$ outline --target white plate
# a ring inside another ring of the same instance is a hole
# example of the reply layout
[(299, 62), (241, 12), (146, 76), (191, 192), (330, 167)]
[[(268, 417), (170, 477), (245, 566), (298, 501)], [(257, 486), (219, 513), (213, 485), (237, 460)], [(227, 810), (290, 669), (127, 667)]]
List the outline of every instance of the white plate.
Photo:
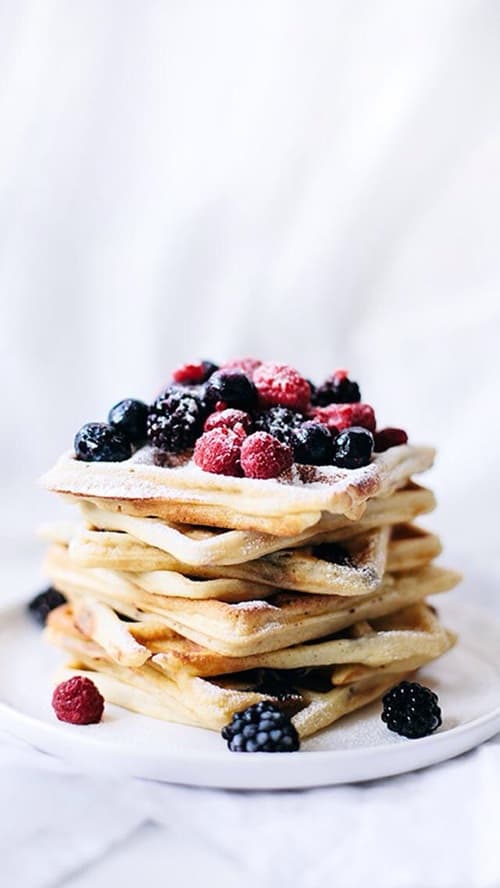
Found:
[(500, 629), (487, 612), (448, 602), (437, 603), (446, 625), (460, 633), (459, 645), (438, 661), (421, 671), (419, 680), (438, 692), (443, 713), (443, 725), (435, 735), (417, 740), (407, 740), (389, 732), (380, 719), (380, 703), (373, 704), (304, 742), (300, 752), (287, 754), (236, 754), (229, 752), (220, 736), (215, 732), (170, 724), (137, 715), (110, 704), (102, 724), (89, 726), (73, 726), (56, 721), (50, 705), (53, 673), (64, 655), (46, 645), (24, 608), (17, 607), (0, 614), (0, 726), (43, 750), (89, 768), (190, 785), (247, 789), (296, 788), (368, 780), (414, 770), (448, 759), (472, 748), (500, 731)]

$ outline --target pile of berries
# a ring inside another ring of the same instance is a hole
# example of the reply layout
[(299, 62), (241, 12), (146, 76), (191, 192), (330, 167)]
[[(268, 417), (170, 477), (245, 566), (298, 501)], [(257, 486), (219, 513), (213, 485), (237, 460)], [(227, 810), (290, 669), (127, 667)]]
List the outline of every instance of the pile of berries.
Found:
[(261, 479), (275, 478), (290, 469), (293, 463), (320, 466), (332, 465), (348, 469), (360, 468), (370, 462), (372, 454), (406, 442), (408, 437), (403, 430), (394, 428), (377, 429), (373, 407), (362, 402), (358, 384), (350, 379), (346, 370), (337, 370), (317, 388), (291, 366), (246, 358), (233, 361), (219, 367), (209, 361), (187, 364), (174, 370), (170, 383), (150, 406), (133, 398), (121, 401), (110, 410), (107, 423), (88, 423), (75, 436), (75, 452), (77, 459), (88, 461), (121, 461), (129, 459), (135, 450), (147, 443), (161, 451), (175, 454), (193, 450), (194, 463), (204, 471), (223, 475)]

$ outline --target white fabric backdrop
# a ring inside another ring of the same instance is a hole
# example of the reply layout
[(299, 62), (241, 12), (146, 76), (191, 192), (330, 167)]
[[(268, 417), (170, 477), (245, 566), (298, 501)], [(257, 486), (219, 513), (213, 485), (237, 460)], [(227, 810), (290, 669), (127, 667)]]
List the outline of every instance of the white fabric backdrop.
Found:
[[(318, 378), (336, 366), (349, 366), (384, 423), (405, 425), (415, 440), (436, 442), (441, 455), (431, 480), (439, 495), (440, 511), (427, 522), (442, 531), (450, 561), (476, 578), (469, 591), (494, 606), (500, 567), (497, 525), (500, 355), (498, 234), (500, 219), (500, 5), (476, 0), (424, 0), (418, 3), (339, 0), (240, 3), (108, 0), (26, 2), (3, 0), (0, 11), (0, 272), (3, 400), (0, 471), (5, 506), (1, 520), (4, 560), (14, 561), (4, 595), (27, 595), (36, 581), (37, 548), (31, 534), (38, 521), (56, 513), (58, 505), (34, 487), (34, 480), (51, 462), (85, 420), (104, 418), (109, 405), (124, 396), (151, 397), (177, 362), (200, 355), (220, 359), (245, 353), (287, 360)], [(373, 817), (382, 818), (389, 792), (373, 788), (352, 794), (372, 802)], [(455, 874), (438, 884), (460, 886), (460, 863)], [(430, 793), (432, 776), (411, 783)], [(459, 764), (450, 767), (450, 781), (461, 771)]]

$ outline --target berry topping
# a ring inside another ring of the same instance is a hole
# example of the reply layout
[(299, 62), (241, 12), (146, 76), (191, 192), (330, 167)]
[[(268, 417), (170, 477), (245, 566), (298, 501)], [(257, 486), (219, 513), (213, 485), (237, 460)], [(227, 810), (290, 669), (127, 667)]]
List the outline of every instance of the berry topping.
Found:
[(170, 387), (156, 400), (150, 409), (147, 424), (147, 435), (151, 444), (161, 450), (169, 452), (178, 453), (193, 446), (198, 436), (202, 433), (204, 420), (206, 415), (206, 407), (199, 395), (189, 390), (175, 387)]
[(30, 613), (41, 626), (45, 625), (49, 613), (53, 610), (66, 602), (65, 596), (53, 587), (48, 587), (33, 598), (28, 605), (28, 609)]
[(350, 380), (346, 370), (337, 370), (320, 386), (316, 390), (313, 395), (313, 403), (319, 406), (326, 406), (332, 403), (345, 403), (349, 404), (359, 402), (361, 398), (359, 386), (356, 382)]
[(273, 407), (268, 410), (262, 412), (257, 415), (255, 419), (255, 426), (257, 431), (265, 431), (274, 436), (283, 443), (292, 444), (294, 430), (299, 428), (304, 423), (305, 419), (304, 415), (284, 407)]
[(351, 404), (331, 404), (325, 407), (317, 407), (312, 409), (312, 415), (318, 420), (326, 425), (331, 429), (334, 427), (339, 431), (352, 426), (361, 426), (374, 432), (376, 427), (376, 422), (374, 410), (370, 405), (362, 403), (353, 403)]
[(210, 403), (215, 404), (220, 401), (224, 402), (225, 407), (232, 407), (243, 410), (250, 410), (255, 406), (257, 399), (257, 392), (254, 385), (245, 373), (237, 369), (220, 370), (213, 374), (206, 386), (206, 397)]
[(131, 444), (122, 432), (107, 423), (87, 423), (77, 433), (74, 440), (74, 446), (76, 458), (83, 461), (102, 461), (117, 462), (129, 459), (132, 454)]
[(313, 465), (321, 465), (332, 464), (334, 451), (334, 440), (331, 431), (324, 425), (314, 421), (302, 423), (302, 426), (294, 430), (292, 443), (294, 458), (297, 463)]
[(335, 443), (334, 464), (339, 467), (344, 468), (353, 469), (368, 465), (372, 454), (374, 441), (373, 436), (367, 429), (360, 427), (352, 427), (341, 432), (336, 439)]
[(222, 729), (222, 736), (227, 742), (228, 748), (235, 752), (290, 752), (297, 751), (300, 747), (300, 742), (298, 734), (289, 717), (276, 706), (269, 702), (263, 701), (249, 707), (241, 712), (235, 714), (229, 724)]
[(255, 370), (253, 378), (258, 391), (261, 407), (284, 406), (300, 412), (305, 412), (310, 404), (311, 390), (308, 382), (293, 368), (287, 365), (269, 362), (262, 364)]
[(220, 369), (237, 369), (243, 371), (251, 380), (255, 371), (262, 363), (260, 360), (248, 357), (246, 358), (232, 360), (222, 365)]
[(174, 382), (183, 385), (195, 385), (200, 384), (208, 380), (211, 375), (218, 370), (218, 365), (206, 360), (197, 363), (189, 364), (185, 364), (173, 371), (172, 378)]
[(148, 412), (148, 406), (141, 401), (132, 399), (126, 399), (119, 402), (112, 407), (108, 415), (108, 423), (123, 434), (133, 445), (140, 445), (146, 440), (146, 427)]
[(252, 418), (247, 412), (230, 408), (210, 414), (205, 422), (204, 429), (206, 432), (218, 427), (227, 427), (234, 430), (243, 437), (248, 433), (252, 431), (253, 423)]
[(52, 699), (52, 705), (58, 719), (62, 721), (80, 725), (93, 724), (98, 723), (102, 718), (104, 707), (104, 699), (95, 685), (89, 678), (76, 676), (58, 685), (54, 691)]
[(194, 451), (194, 461), (197, 466), (207, 472), (221, 475), (236, 476), (242, 476), (240, 460), (242, 437), (238, 432), (226, 426), (220, 426), (206, 432), (197, 440)]
[(396, 428), (386, 428), (376, 432), (374, 436), (375, 444), (374, 448), (376, 452), (383, 452), (389, 449), (389, 448), (407, 443), (408, 439), (408, 435), (404, 430)]
[(423, 686), (416, 682), (403, 681), (383, 696), (383, 706), (382, 719), (390, 730), (395, 732), (402, 736), (412, 739), (423, 737), (435, 731), (442, 724), (441, 713), (437, 695), (428, 688)]
[(241, 466), (246, 477), (261, 479), (267, 479), (276, 477), (291, 466), (293, 462), (293, 452), (290, 446), (282, 443), (275, 437), (266, 432), (256, 432), (244, 439), (241, 445)]

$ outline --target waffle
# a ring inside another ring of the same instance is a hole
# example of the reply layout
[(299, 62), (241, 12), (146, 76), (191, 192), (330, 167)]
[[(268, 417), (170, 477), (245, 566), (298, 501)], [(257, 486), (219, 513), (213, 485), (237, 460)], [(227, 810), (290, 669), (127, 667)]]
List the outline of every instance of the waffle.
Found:
[[(365, 514), (356, 524), (342, 516), (326, 516), (312, 529), (291, 537), (282, 537), (246, 531), (222, 530), (186, 525), (177, 525), (151, 518), (139, 518), (118, 512), (106, 511), (86, 502), (79, 504), (86, 526), (73, 528), (68, 522), (43, 527), (41, 533), (46, 539), (70, 544), (72, 557), (82, 565), (92, 567), (113, 567), (132, 571), (139, 570), (172, 569), (173, 559), (192, 568), (244, 563), (284, 549), (330, 542), (338, 542), (383, 526), (409, 522), (419, 515), (434, 510), (435, 498), (430, 491), (411, 482), (390, 496), (369, 501)], [(99, 529), (97, 533), (87, 527)]]
[(63, 455), (53, 469), (44, 476), (41, 483), (48, 489), (59, 493), (72, 500), (88, 500), (106, 511), (126, 512), (128, 516), (153, 517), (168, 521), (242, 530), (249, 530), (283, 536), (298, 534), (319, 523), (324, 514), (343, 515), (352, 520), (359, 520), (365, 511), (367, 501), (373, 497), (390, 495), (413, 475), (431, 467), (434, 457), (434, 449), (402, 445), (375, 455), (369, 465), (359, 469), (342, 469), (332, 466), (302, 466), (295, 464), (290, 471), (275, 479), (262, 480), (215, 475), (198, 469), (189, 456), (175, 458), (175, 465), (155, 465), (155, 453), (148, 447), (142, 448), (131, 459), (121, 462), (83, 462), (75, 459), (71, 452)]
[(64, 546), (53, 546), (46, 561), (46, 570), (53, 584), (72, 601), (82, 597), (96, 598), (135, 620), (154, 618), (157, 623), (162, 623), (187, 638), (214, 651), (232, 656), (243, 656), (270, 651), (336, 632), (362, 619), (370, 619), (390, 613), (423, 599), (428, 595), (446, 591), (458, 583), (459, 575), (446, 569), (429, 566), (395, 574), (386, 573), (378, 590), (372, 594), (347, 598), (340, 596), (277, 591), (271, 597), (230, 603), (218, 600), (196, 600), (152, 594), (141, 589), (118, 573), (100, 568), (84, 569), (74, 566)]
[[(58, 608), (50, 617), (46, 633), (52, 643), (62, 647), (74, 657), (74, 664), (64, 675), (84, 674), (91, 677), (108, 700), (143, 714), (217, 730), (227, 723), (235, 712), (264, 699), (283, 704), (283, 698), (259, 687), (260, 674), (255, 675), (256, 667), (279, 669), (281, 680), (288, 683), (286, 703), (295, 713), (293, 721), (302, 737), (332, 723), (344, 715), (380, 696), (395, 681), (449, 649), (454, 642), (454, 636), (442, 628), (432, 610), (422, 604), (402, 610), (388, 619), (355, 625), (347, 637), (328, 642), (284, 650), (272, 656), (232, 661), (205, 652), (211, 664), (209, 673), (201, 650), (192, 650), (192, 657), (181, 656), (174, 643), (190, 647), (183, 638), (170, 637), (146, 645), (151, 660), (137, 664), (126, 664), (100, 645), (95, 637), (96, 624), (100, 624), (99, 606), (90, 603), (90, 612), (97, 613), (93, 639), (81, 629), (89, 630), (87, 605)], [(133, 634), (137, 627), (129, 625), (130, 638), (135, 641)], [(300, 674), (289, 671), (306, 666), (306, 671)], [(167, 649), (159, 654), (154, 652), (161, 646)]]
[[(153, 593), (196, 598), (219, 598), (223, 600), (238, 600), (239, 589), (245, 592), (254, 584), (256, 597), (265, 597), (256, 586), (263, 584), (280, 588), (319, 594), (358, 595), (375, 590), (380, 583), (386, 566), (395, 571), (424, 565), (440, 554), (441, 545), (438, 537), (420, 528), (407, 524), (379, 528), (343, 541), (342, 547), (334, 543), (283, 550), (240, 565), (192, 567), (165, 555), (163, 569), (151, 570), (137, 570), (138, 561), (131, 562), (135, 569), (126, 560), (127, 544), (123, 554), (110, 560), (123, 565), (131, 580), (142, 588)], [(50, 533), (51, 539), (68, 546), (71, 559), (80, 566), (79, 550), (75, 551), (71, 530), (55, 526)], [(125, 534), (117, 534), (116, 548), (130, 538)], [(240, 580), (233, 588), (226, 580)], [(101, 532), (86, 531), (97, 536), (96, 545)], [(205, 579), (213, 582), (198, 582)], [(106, 557), (101, 560), (106, 565)]]

